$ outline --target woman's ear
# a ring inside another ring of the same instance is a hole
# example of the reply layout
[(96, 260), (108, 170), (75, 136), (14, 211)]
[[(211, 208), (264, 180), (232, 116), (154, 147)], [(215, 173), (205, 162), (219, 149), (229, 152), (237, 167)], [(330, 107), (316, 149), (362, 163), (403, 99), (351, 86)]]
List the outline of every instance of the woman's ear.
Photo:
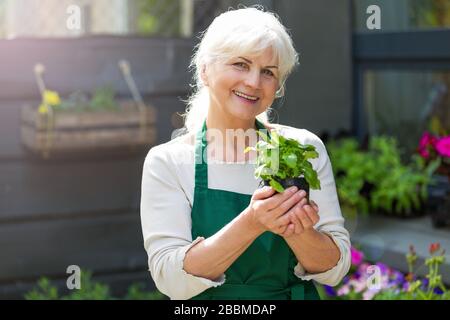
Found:
[(206, 71), (206, 65), (202, 65), (201, 68), (200, 76), (202, 81), (204, 85), (204, 86), (208, 86), (208, 79)]

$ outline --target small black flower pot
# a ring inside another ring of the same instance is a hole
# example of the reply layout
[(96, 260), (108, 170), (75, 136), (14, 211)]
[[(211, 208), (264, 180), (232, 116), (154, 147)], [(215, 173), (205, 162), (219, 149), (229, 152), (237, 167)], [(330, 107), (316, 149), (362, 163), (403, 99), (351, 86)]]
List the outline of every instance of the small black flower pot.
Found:
[[(304, 190), (306, 193), (307, 200), (309, 203), (309, 184), (306, 180), (305, 178), (299, 178), (301, 177), (297, 178), (276, 179), (274, 179), (282, 185), (284, 189), (286, 189), (290, 187), (295, 186), (300, 190)], [(269, 181), (265, 180), (263, 181), (265, 186), (270, 186)]]
[(428, 193), (427, 210), (431, 217), (433, 226), (436, 228), (441, 228), (447, 226), (450, 222), (450, 182), (447, 176), (441, 175), (433, 175), (433, 184), (428, 187)]

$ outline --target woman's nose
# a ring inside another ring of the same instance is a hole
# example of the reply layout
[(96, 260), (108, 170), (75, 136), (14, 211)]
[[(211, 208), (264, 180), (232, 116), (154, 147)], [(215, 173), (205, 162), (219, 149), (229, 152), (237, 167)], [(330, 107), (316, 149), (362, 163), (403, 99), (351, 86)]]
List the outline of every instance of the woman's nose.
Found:
[(248, 72), (248, 73), (245, 80), (245, 84), (250, 87), (258, 89), (260, 88), (260, 73), (256, 71), (251, 71), (253, 72)]

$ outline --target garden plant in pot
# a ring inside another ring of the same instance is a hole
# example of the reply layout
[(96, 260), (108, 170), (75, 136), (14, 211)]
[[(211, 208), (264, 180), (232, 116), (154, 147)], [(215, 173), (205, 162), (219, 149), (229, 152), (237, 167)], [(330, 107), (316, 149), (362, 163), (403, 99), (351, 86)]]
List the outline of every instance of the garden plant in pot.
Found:
[(444, 227), (450, 223), (450, 135), (437, 118), (432, 118), (429, 127), (429, 131), (425, 131), (420, 139), (417, 151), (422, 158), (426, 163), (433, 164), (435, 170), (432, 182), (428, 190), (430, 195), (428, 205), (428, 209), (431, 214), (433, 225), (436, 227)]
[(254, 174), (255, 178), (261, 178), (265, 186), (270, 186), (276, 191), (280, 193), (292, 186), (297, 186), (299, 190), (305, 190), (307, 194), (307, 199), (309, 202), (309, 193), (310, 189), (320, 189), (320, 182), (317, 174), (309, 160), (317, 158), (319, 155), (314, 146), (309, 144), (303, 145), (294, 139), (285, 137), (281, 135), (275, 130), (270, 130), (270, 138), (263, 132), (259, 131), (257, 132), (262, 139), (258, 141), (254, 147), (247, 147), (244, 152), (256, 151), (257, 155), (256, 166)]

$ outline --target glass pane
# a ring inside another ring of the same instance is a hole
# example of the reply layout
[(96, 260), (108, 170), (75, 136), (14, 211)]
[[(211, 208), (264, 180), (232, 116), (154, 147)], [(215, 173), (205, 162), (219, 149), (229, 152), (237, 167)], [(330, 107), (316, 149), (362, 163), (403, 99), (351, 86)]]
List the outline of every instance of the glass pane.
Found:
[(75, 37), (94, 34), (113, 35), (126, 35), (135, 34), (148, 36), (177, 37), (191, 37), (198, 31), (202, 31), (217, 15), (231, 7), (237, 7), (238, 1), (234, 0), (223, 0), (219, 1), (201, 0), (98, 0), (94, 1), (84, 0), (0, 0), (0, 38), (49, 37)]
[(364, 106), (368, 133), (376, 135), (383, 134), (394, 136), (398, 139), (405, 152), (405, 155), (412, 154), (418, 145), (419, 139), (430, 123), (431, 116), (436, 116), (447, 131), (450, 129), (450, 72), (440, 73), (431, 72), (427, 73), (421, 72), (383, 71), (377, 72), (369, 71), (364, 74)]
[(377, 30), (369, 30), (365, 24), (370, 14), (366, 13), (367, 9), (370, 5), (379, 5), (381, 12), (381, 31), (401, 31), (420, 30), (442, 28), (450, 28), (450, 0), (353, 0), (354, 20), (354, 27), (356, 32), (377, 32)]

